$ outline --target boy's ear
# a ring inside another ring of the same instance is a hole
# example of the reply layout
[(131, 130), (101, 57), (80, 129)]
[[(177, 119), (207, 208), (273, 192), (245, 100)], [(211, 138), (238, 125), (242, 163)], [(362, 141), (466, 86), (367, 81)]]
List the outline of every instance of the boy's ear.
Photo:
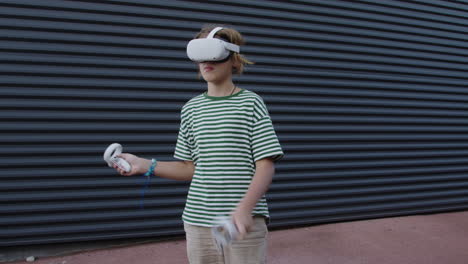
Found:
[(232, 72), (233, 74), (237, 74), (239, 73), (240, 63), (239, 61), (235, 60), (233, 62), (232, 68)]

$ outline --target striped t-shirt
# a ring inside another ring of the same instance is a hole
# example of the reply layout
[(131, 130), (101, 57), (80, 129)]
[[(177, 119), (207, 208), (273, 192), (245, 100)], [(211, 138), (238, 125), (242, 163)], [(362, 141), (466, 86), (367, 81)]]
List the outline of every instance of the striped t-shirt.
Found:
[[(261, 97), (253, 92), (246, 90), (242, 90), (234, 95), (223, 97), (211, 97), (205, 93), (193, 98), (183, 106), (181, 114), (181, 123), (174, 158), (195, 162), (195, 169), (182, 219), (189, 224), (208, 227), (213, 226), (220, 217), (228, 216), (236, 207), (247, 191), (255, 172), (255, 162), (264, 158), (270, 157), (277, 161), (282, 157), (283, 153), (275, 132), (267, 109)], [(268, 218), (269, 214), (265, 195), (259, 201), (253, 211), (253, 215), (262, 215)]]

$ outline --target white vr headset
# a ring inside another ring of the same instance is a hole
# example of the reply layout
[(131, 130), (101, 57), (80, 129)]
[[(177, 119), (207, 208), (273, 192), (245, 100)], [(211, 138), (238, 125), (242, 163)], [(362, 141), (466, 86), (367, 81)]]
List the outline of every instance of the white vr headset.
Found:
[(210, 61), (214, 62), (218, 61), (222, 61), (230, 56), (231, 52), (240, 53), (240, 48), (239, 46), (214, 37), (214, 36), (219, 30), (224, 29), (221, 27), (215, 27), (209, 34), (206, 38), (194, 39), (189, 42), (187, 46), (187, 54), (191, 61), (200, 62)]

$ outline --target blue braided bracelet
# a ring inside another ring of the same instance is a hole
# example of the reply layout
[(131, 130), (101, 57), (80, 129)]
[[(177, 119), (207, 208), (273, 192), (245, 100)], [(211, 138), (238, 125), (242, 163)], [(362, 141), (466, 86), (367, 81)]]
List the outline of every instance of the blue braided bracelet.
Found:
[(153, 158), (151, 161), (152, 163), (149, 169), (144, 175), (144, 176), (149, 178), (150, 177), (154, 175), (154, 170), (157, 164), (157, 160)]

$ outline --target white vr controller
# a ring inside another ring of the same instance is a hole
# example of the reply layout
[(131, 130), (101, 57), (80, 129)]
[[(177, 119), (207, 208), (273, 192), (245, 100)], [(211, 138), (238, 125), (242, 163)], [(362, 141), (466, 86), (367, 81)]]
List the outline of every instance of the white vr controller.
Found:
[(118, 166), (118, 167), (126, 172), (130, 172), (131, 170), (131, 166), (125, 159), (117, 157), (116, 156), (122, 153), (122, 149), (123, 149), (121, 145), (117, 143), (112, 143), (114, 144), (109, 145), (107, 149), (105, 150), (103, 158), (107, 163), (109, 167), (113, 167), (114, 164)]
[(216, 225), (212, 227), (212, 234), (214, 238), (217, 247), (220, 252), (223, 248), (228, 245), (232, 243), (232, 241), (236, 239), (238, 235), (238, 231), (235, 225), (230, 218), (222, 218)]

